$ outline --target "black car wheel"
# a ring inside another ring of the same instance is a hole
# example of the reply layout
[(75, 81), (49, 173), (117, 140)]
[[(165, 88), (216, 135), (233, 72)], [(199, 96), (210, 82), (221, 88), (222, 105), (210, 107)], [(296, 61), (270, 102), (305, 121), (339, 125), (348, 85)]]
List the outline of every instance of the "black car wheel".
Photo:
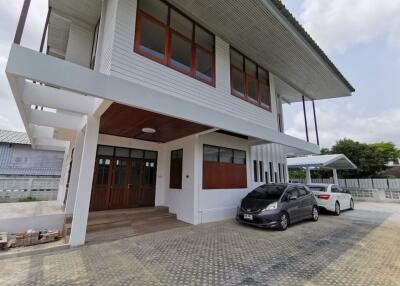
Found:
[(285, 212), (281, 214), (279, 224), (279, 229), (283, 231), (287, 229), (289, 222), (289, 218), (287, 214), (287, 212), (286, 214)]
[(340, 205), (339, 202), (336, 202), (335, 205), (335, 209), (334, 214), (337, 216), (339, 216), (341, 211), (340, 209)]
[(318, 221), (319, 217), (319, 210), (317, 206), (313, 206), (312, 211), (312, 221)]
[(354, 210), (354, 202), (352, 198), (350, 201), (350, 210)]

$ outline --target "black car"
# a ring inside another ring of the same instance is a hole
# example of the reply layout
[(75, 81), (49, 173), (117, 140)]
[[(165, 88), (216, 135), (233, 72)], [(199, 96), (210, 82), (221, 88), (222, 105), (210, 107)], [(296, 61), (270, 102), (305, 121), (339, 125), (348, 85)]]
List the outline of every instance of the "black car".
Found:
[(249, 193), (242, 200), (240, 205), (237, 210), (237, 215), (236, 219), (240, 222), (261, 227), (266, 227), (277, 228), (284, 230), (292, 223), (307, 219), (317, 221), (319, 217), (319, 213), (317, 203), (315, 198), (311, 191), (305, 186), (301, 184), (265, 184), (258, 187)]

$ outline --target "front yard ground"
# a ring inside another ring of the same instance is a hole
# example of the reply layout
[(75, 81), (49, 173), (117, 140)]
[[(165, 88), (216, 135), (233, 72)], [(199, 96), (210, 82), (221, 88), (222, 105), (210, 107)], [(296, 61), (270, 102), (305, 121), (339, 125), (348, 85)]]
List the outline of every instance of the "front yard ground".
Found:
[(355, 211), (344, 212), (339, 217), (323, 214), (317, 223), (307, 222), (294, 225), (284, 232), (258, 229), (238, 224), (232, 220), (195, 226), (189, 226), (105, 243), (93, 244), (78, 248), (24, 257), (0, 260), (0, 285), (386, 285), (400, 285), (400, 204), (357, 203)]

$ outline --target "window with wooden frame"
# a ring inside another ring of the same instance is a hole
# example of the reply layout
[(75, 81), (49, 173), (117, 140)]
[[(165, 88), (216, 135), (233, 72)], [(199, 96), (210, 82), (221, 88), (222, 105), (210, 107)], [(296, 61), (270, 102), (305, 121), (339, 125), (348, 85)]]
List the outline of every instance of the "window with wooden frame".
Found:
[(177, 150), (171, 151), (170, 168), (170, 188), (175, 189), (182, 189), (182, 185), (183, 157), (183, 149), (181, 149)]
[(203, 189), (226, 189), (247, 188), (246, 158), (246, 151), (233, 149), (222, 147), (207, 145), (203, 145)]
[(163, 1), (159, 0), (139, 0), (137, 13), (135, 37), (134, 51), (139, 54), (172, 68), (176, 70), (210, 85), (215, 86), (215, 36), (211, 33), (199, 25), (175, 8)]
[(235, 49), (231, 48), (230, 50), (231, 72), (231, 93), (236, 96), (265, 109), (271, 112), (271, 99), (270, 92), (269, 75), (268, 71), (246, 57)]

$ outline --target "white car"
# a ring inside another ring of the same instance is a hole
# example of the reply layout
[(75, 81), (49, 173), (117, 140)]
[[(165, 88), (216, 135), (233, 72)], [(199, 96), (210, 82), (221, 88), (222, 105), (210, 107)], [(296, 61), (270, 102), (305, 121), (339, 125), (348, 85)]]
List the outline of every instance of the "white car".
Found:
[(338, 186), (333, 184), (310, 184), (306, 186), (313, 192), (318, 204), (318, 206), (332, 212), (336, 215), (340, 215), (341, 210), (345, 210), (347, 209), (354, 210), (354, 202), (352, 197), (349, 192), (344, 190)]

